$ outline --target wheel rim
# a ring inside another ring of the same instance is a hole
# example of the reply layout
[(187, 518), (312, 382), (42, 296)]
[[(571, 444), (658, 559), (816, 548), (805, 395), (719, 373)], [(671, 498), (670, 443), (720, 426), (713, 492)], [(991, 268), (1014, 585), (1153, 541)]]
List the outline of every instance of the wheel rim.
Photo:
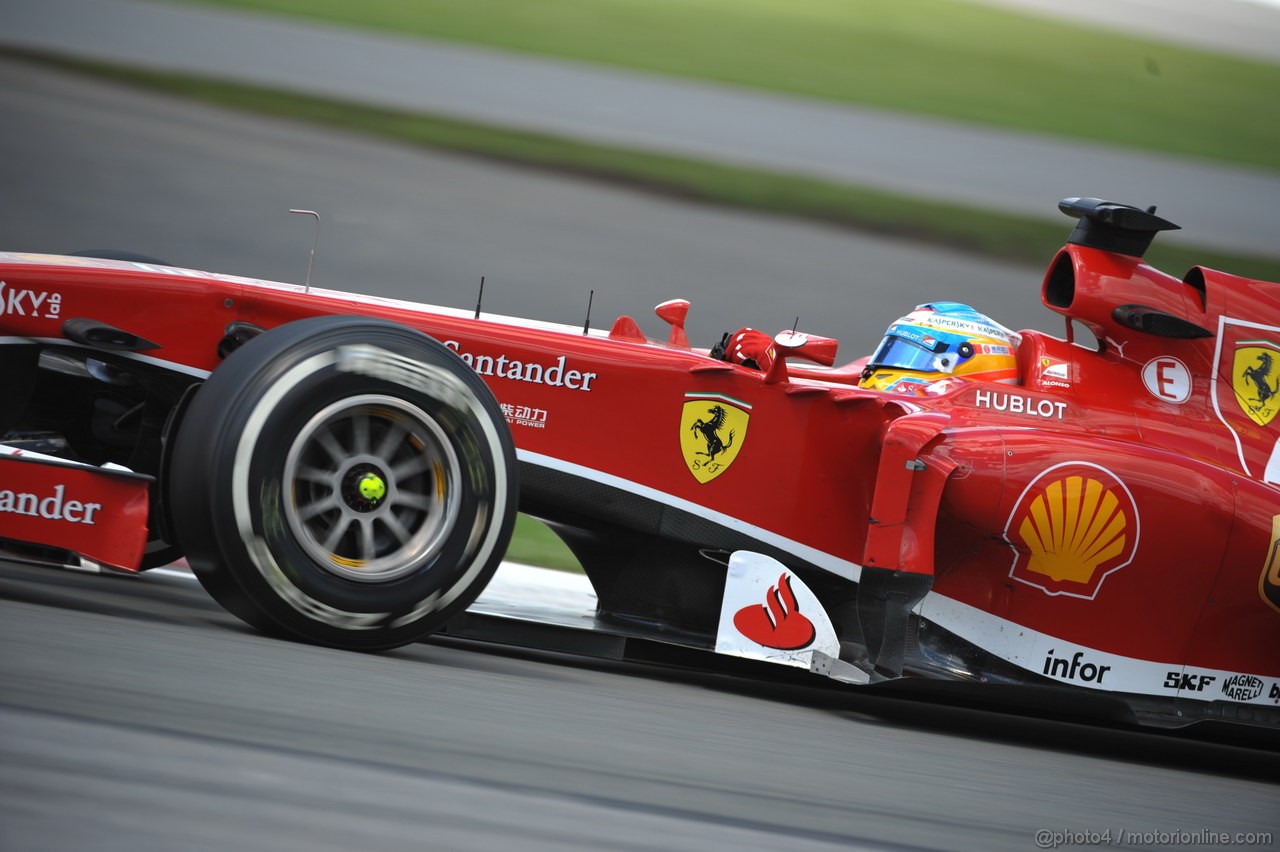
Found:
[(411, 573), (434, 559), (455, 524), (460, 496), (460, 469), (458, 458), (440, 425), (425, 411), (401, 399), (383, 395), (364, 395), (341, 400), (316, 413), (295, 438), (286, 457), (284, 476), (284, 512), (296, 540), (315, 562), (334, 575), (362, 582), (386, 582)]

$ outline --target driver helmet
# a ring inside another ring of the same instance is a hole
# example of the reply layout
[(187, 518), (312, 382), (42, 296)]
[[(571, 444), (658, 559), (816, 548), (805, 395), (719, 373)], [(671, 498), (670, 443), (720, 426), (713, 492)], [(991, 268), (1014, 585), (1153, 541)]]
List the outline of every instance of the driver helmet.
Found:
[(1015, 352), (1019, 338), (1017, 334), (966, 305), (953, 302), (933, 302), (920, 306), (888, 327), (884, 337), (861, 374), (859, 387), (903, 393), (924, 393), (932, 383), (948, 378), (1017, 384), (1018, 372)]

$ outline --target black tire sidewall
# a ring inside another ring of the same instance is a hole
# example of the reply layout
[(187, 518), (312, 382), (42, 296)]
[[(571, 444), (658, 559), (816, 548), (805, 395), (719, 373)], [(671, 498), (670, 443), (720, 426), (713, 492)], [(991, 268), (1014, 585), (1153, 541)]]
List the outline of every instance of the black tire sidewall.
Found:
[[(228, 609), (258, 627), (277, 626), (288, 634), (325, 644), (368, 649), (400, 645), (431, 632), (474, 599), (497, 568), (514, 524), (516, 496), (514, 448), (502, 414), (487, 387), (453, 352), (425, 335), (394, 323), (351, 317), (325, 317), (295, 322), (260, 336), (232, 354), (197, 394), (180, 430), (175, 454), (174, 481), (189, 475), (175, 499), (175, 516), (184, 530), (181, 540), (204, 584)], [(284, 458), (303, 424), (331, 403), (362, 394), (390, 395), (423, 410), (441, 427), (459, 461), (461, 494), (456, 519), (434, 558), (405, 576), (383, 582), (356, 582), (325, 569), (299, 544), (284, 517)], [(343, 361), (353, 352), (359, 352), (357, 367)]]

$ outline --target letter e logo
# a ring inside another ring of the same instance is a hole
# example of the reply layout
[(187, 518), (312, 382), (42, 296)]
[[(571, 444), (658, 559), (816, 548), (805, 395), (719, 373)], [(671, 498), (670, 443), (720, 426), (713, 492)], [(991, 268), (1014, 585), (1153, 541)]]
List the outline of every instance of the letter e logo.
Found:
[(1185, 403), (1191, 395), (1192, 383), (1190, 371), (1179, 359), (1167, 356), (1163, 356), (1148, 361), (1143, 368), (1142, 375), (1144, 384), (1149, 393), (1156, 398), (1168, 403), (1177, 404)]

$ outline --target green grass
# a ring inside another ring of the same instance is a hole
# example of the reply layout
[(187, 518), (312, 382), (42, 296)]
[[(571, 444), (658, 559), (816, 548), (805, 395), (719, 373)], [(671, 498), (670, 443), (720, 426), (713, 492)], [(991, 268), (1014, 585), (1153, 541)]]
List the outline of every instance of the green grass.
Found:
[(351, 26), (459, 41), (848, 102), (1280, 170), (1280, 65), (1225, 56), (950, 0), (484, 0), (186, 0), (328, 20)]
[(517, 520), (515, 530), (505, 558), (510, 561), (574, 572), (582, 573), (579, 562), (562, 540), (543, 523), (525, 514), (519, 514)]
[[(1043, 266), (1069, 235), (1073, 223), (1064, 216), (1061, 225), (983, 210), (802, 177), (595, 144), (276, 91), (239, 84), (0, 50), (0, 55), (23, 57), (134, 85), (281, 118), (311, 122), (374, 135), (410, 144), (592, 178), (683, 199), (793, 217), (943, 245), (986, 256)], [(1178, 275), (1196, 263), (1251, 277), (1280, 281), (1280, 261), (1205, 250), (1166, 236), (1148, 254), (1151, 262)]]

